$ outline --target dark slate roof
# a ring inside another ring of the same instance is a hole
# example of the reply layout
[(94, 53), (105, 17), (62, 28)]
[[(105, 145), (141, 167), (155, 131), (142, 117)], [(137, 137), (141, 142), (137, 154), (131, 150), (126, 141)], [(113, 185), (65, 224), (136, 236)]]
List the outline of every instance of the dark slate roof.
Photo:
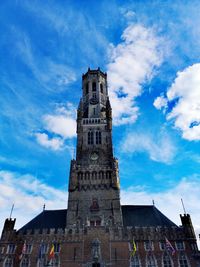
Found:
[(19, 230), (21, 231), (25, 231), (29, 229), (48, 229), (53, 228), (57, 229), (62, 228), (63, 230), (66, 226), (67, 210), (68, 209), (64, 209), (60, 210), (46, 210), (42, 212), (25, 225)]
[(126, 206), (122, 206), (122, 213), (124, 226), (168, 226), (166, 227), (177, 226), (170, 220), (153, 205), (124, 205)]
[[(126, 205), (122, 207), (122, 213), (124, 226), (137, 226), (141, 227), (154, 226), (168, 226), (166, 227), (177, 226), (163, 214), (153, 205)], [(66, 225), (67, 209), (63, 209), (61, 210), (46, 210), (42, 212), (37, 216), (21, 228), (19, 231), (22, 231), (38, 229), (48, 229), (53, 228), (57, 229), (61, 228), (64, 229)]]

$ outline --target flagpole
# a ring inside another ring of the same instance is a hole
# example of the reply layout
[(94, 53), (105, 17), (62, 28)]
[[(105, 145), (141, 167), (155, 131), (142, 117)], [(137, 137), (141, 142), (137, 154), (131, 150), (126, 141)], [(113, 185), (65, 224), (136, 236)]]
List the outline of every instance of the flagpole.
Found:
[(9, 219), (11, 219), (14, 207), (14, 202), (13, 204), (11, 210)]
[(184, 205), (182, 197), (181, 199), (182, 206), (183, 208), (184, 214), (186, 214), (185, 206)]

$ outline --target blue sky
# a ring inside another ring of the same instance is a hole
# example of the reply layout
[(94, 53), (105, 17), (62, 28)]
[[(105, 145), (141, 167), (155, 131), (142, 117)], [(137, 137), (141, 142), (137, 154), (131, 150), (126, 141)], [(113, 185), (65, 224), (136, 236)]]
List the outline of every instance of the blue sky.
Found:
[(47, 209), (67, 207), (67, 189), (70, 159), (73, 157), (76, 140), (75, 127), (76, 111), (81, 94), (81, 75), (89, 68), (100, 68), (108, 73), (109, 92), (113, 110), (113, 138), (115, 155), (119, 158), (121, 186), (121, 199), (123, 204), (151, 204), (153, 198), (157, 207), (178, 224), (180, 224), (179, 215), (182, 211), (180, 199), (184, 199), (187, 211), (191, 214), (198, 233), (200, 228), (198, 203), (200, 192), (199, 186), (200, 176), (200, 33), (199, 1), (145, 1), (75, 1), (49, 0), (45, 1), (7, 0), (0, 3), (0, 27), (1, 31), (0, 48), (0, 152), (0, 205), (2, 213), (1, 225), (9, 213), (12, 203), (16, 203), (13, 216), (17, 218), (17, 227), (19, 227), (42, 210), (43, 203), (46, 203)]

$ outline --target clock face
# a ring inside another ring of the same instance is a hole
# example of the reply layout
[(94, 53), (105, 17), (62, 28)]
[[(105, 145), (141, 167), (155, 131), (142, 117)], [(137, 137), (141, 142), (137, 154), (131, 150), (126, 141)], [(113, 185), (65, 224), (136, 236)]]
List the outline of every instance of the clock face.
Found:
[(97, 152), (92, 152), (90, 155), (90, 159), (94, 161), (95, 160), (97, 160), (99, 156)]
[(93, 105), (99, 104), (98, 103), (98, 99), (94, 97), (93, 96), (90, 100), (90, 104)]

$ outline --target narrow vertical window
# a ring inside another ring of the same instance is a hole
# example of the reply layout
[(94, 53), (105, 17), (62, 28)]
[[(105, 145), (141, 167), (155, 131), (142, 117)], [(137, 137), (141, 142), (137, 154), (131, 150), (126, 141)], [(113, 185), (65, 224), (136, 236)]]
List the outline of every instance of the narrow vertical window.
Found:
[(89, 92), (89, 83), (87, 83), (85, 89), (86, 96)]
[(100, 83), (100, 91), (103, 95), (103, 85), (104, 84)]
[(96, 111), (94, 107), (93, 109), (93, 115), (97, 114), (96, 113)]
[(74, 255), (73, 258), (75, 262), (76, 258), (77, 250), (75, 246), (74, 251)]
[(91, 143), (93, 146), (94, 141), (93, 143), (93, 132), (91, 132)]
[(115, 254), (115, 262), (117, 259), (117, 248), (116, 247), (114, 252)]
[(101, 144), (101, 132), (100, 131), (96, 131), (96, 144)]
[(93, 133), (94, 132), (90, 131), (88, 133), (88, 143), (89, 145), (93, 145), (94, 141), (93, 143)]
[(93, 82), (92, 85), (92, 91), (95, 92), (96, 90), (96, 82)]

